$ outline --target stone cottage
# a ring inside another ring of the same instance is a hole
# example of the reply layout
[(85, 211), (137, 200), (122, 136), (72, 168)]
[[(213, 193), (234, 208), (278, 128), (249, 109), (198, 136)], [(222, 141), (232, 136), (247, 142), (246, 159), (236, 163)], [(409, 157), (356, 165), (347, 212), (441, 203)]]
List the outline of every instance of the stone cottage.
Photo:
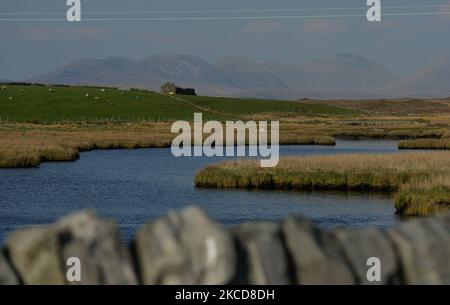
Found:
[(185, 88), (177, 87), (174, 83), (168, 82), (166, 82), (161, 88), (161, 94), (168, 95), (187, 95), (196, 96), (196, 94), (195, 89), (191, 88)]

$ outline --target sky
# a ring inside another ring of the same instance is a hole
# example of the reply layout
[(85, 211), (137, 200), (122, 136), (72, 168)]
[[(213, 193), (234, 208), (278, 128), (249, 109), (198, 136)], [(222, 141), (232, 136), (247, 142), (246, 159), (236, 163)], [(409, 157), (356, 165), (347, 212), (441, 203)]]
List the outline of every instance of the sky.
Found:
[(0, 0), (0, 79), (20, 80), (36, 76), (78, 59), (118, 56), (142, 59), (158, 54), (189, 54), (198, 56), (212, 62), (223, 56), (244, 56), (261, 61), (267, 60), (288, 63), (301, 63), (308, 60), (341, 52), (353, 53), (380, 62), (399, 75), (413, 72), (441, 58), (450, 56), (450, 0), (382, 0), (382, 21), (378, 23), (369, 23), (365, 16), (367, 9), (366, 0), (152, 0), (81, 0), (83, 21), (70, 23), (65, 20), (67, 7), (66, 0)]

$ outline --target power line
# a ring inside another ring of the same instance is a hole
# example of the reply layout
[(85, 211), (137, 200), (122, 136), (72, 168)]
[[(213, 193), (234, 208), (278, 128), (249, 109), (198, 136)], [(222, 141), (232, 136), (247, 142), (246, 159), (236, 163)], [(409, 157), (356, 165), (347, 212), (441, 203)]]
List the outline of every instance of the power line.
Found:
[[(85, 15), (97, 15), (132, 14), (180, 14), (191, 14), (214, 13), (253, 13), (276, 12), (312, 11), (322, 11), (345, 10), (360, 10), (367, 9), (367, 7), (334, 7), (332, 8), (302, 8), (280, 9), (252, 9), (230, 10), (171, 10), (149, 11), (122, 11), (96, 12), (94, 11), (82, 13)], [(383, 9), (403, 9), (426, 8), (448, 8), (450, 5), (411, 5), (409, 6), (382, 6)], [(65, 14), (65, 12), (4, 12), (0, 12), (0, 15), (54, 15)]]
[[(327, 18), (342, 18), (363, 17), (367, 14), (326, 14), (324, 15), (301, 15), (279, 16), (232, 16), (198, 17), (147, 17), (113, 18), (84, 18), (83, 21), (88, 22), (101, 22), (116, 21), (120, 22), (131, 21), (212, 21), (235, 20), (267, 20), (298, 19)], [(7, 22), (5, 21), (18, 22), (25, 21), (36, 22), (68, 21), (64, 18), (0, 18), (0, 21)], [(418, 12), (396, 13), (385, 13), (381, 16), (416, 16), (439, 15), (450, 15), (450, 11), (446, 11), (444, 12)]]

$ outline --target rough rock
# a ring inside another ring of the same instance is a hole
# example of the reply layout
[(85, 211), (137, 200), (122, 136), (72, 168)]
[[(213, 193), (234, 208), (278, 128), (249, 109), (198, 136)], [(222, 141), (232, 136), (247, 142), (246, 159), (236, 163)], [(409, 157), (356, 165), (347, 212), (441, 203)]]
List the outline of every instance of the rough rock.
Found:
[[(399, 279), (395, 277), (398, 273), (399, 264), (392, 244), (389, 238), (382, 231), (372, 228), (366, 229), (337, 229), (330, 232), (330, 236), (336, 239), (347, 261), (357, 278), (359, 284), (393, 284), (398, 283)], [(381, 266), (381, 282), (369, 282), (367, 278), (367, 272), (370, 266), (367, 266), (367, 260), (372, 257), (380, 258)]]
[(267, 223), (246, 224), (227, 230), (213, 221), (200, 209), (191, 207), (141, 227), (134, 237), (132, 257), (127, 246), (121, 242), (116, 225), (111, 221), (98, 218), (92, 212), (83, 212), (63, 218), (55, 224), (20, 230), (10, 234), (6, 240), (6, 249), (0, 251), (0, 284), (70, 284), (66, 276), (71, 266), (66, 266), (67, 259), (75, 257), (81, 261), (81, 284), (135, 284), (139, 282), (145, 284), (335, 284), (369, 284), (366, 276), (370, 266), (366, 265), (368, 257), (378, 257), (381, 261), (381, 284), (450, 284), (450, 215), (415, 219), (401, 222), (387, 232), (376, 229), (340, 229), (324, 230), (315, 227), (310, 221), (299, 218), (289, 218), (280, 225)]
[(62, 219), (56, 226), (60, 236), (61, 252), (63, 262), (65, 262), (71, 257), (76, 257), (80, 259), (82, 268), (82, 277), (81, 284), (95, 284), (118, 285), (137, 284), (138, 280), (132, 262), (131, 257), (125, 244), (121, 242), (119, 232), (114, 222), (97, 218), (93, 213), (88, 212), (84, 212)]
[(389, 235), (392, 239), (395, 245), (400, 259), (401, 269), (403, 276), (404, 284), (450, 284), (450, 224), (447, 218), (426, 218), (422, 219), (414, 220), (404, 222), (389, 231)]
[(7, 259), (4, 251), (0, 249), (0, 285), (16, 285), (20, 284), (20, 281), (13, 269), (10, 265)]
[(132, 267), (132, 262), (125, 246), (121, 244), (117, 228), (112, 222), (100, 219), (90, 212), (81, 212), (64, 218), (52, 226), (25, 229), (12, 233), (7, 240), (7, 245), (14, 266), (26, 284), (68, 284), (66, 278), (66, 262), (69, 257), (77, 257), (81, 263), (81, 284), (137, 284), (137, 279)]
[(37, 227), (35, 228), (25, 229), (14, 232), (8, 236), (6, 243), (10, 254), (12, 263), (23, 280), (25, 284), (60, 285), (65, 284), (65, 276), (63, 270), (63, 266), (60, 255), (58, 236), (55, 230), (49, 227)]
[(211, 220), (201, 209), (190, 207), (179, 213), (172, 213), (167, 217), (144, 226), (139, 230), (135, 237), (134, 245), (141, 277), (143, 284), (229, 284), (235, 275), (236, 263), (236, 252), (234, 242), (230, 234), (220, 226)]
[(326, 233), (314, 227), (310, 221), (304, 219), (291, 217), (284, 221), (283, 226), (283, 230), (288, 250), (294, 265), (296, 280), (297, 284), (355, 284), (355, 278), (346, 262), (333, 238), (329, 237)]
[(255, 223), (253, 224), (245, 224), (233, 229), (234, 235), (237, 239), (240, 251), (239, 260), (241, 262), (238, 271), (240, 276), (238, 280), (238, 284), (271, 285), (281, 285), (290, 284), (290, 279), (288, 269), (288, 262), (286, 252), (283, 245), (280, 227), (278, 225), (269, 223)]

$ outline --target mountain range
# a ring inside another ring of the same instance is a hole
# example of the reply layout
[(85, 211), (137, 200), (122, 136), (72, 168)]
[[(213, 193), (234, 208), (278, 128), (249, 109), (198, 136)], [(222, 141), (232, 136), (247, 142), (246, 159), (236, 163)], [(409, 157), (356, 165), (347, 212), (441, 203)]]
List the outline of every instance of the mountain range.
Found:
[(143, 88), (158, 90), (162, 84), (168, 81), (173, 82), (180, 86), (196, 88), (200, 95), (286, 99), (311, 98), (377, 98), (400, 97), (439, 97), (450, 96), (450, 57), (409, 75), (401, 76), (396, 75), (380, 63), (349, 53), (340, 53), (298, 64), (289, 64), (270, 61), (258, 62), (246, 57), (223, 57), (212, 63), (192, 55), (156, 55), (143, 60), (138, 60), (122, 57), (111, 57), (103, 59), (84, 59), (76, 61), (50, 72), (27, 80), (41, 83), (79, 85), (100, 85)]

